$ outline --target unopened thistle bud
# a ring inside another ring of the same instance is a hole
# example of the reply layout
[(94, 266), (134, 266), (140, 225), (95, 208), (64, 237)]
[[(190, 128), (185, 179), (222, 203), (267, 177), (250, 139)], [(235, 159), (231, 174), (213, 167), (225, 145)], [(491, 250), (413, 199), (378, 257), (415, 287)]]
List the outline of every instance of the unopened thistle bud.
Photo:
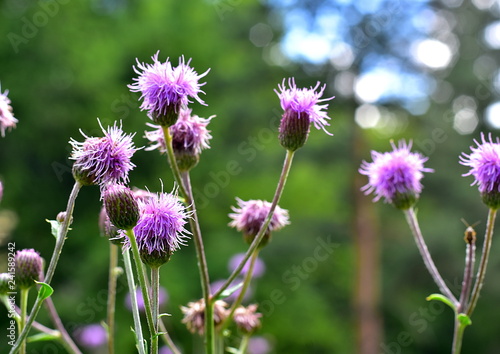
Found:
[[(244, 240), (249, 244), (251, 244), (261, 228), (262, 227), (271, 208), (271, 203), (260, 200), (254, 200), (244, 201), (238, 198), (236, 198), (239, 208), (232, 207), (233, 213), (228, 216), (233, 219), (229, 224), (229, 226), (234, 227), (239, 231), (243, 232)], [(270, 240), (272, 231), (278, 230), (289, 224), (289, 218), (288, 211), (277, 206), (276, 207), (272, 217), (259, 247), (265, 246)]]
[(422, 190), (422, 185), (420, 181), (423, 177), (423, 172), (433, 172), (433, 170), (424, 167), (424, 163), (428, 159), (417, 153), (411, 153), (411, 142), (407, 145), (405, 141), (400, 141), (398, 146), (391, 142), (394, 151), (383, 153), (372, 151), (373, 162), (369, 163), (364, 160), (358, 172), (369, 177), (368, 184), (361, 189), (367, 194), (374, 192), (375, 196), (374, 201), (377, 201), (383, 197), (387, 203), (391, 203), (396, 207), (404, 210), (413, 206), (417, 201)]
[(125, 237), (122, 233), (120, 233), (118, 228), (112, 224), (107, 214), (105, 206), (103, 206), (99, 214), (99, 218), (98, 223), (101, 236), (107, 237), (112, 244), (118, 245), (122, 245), (124, 241)]
[(133, 135), (125, 135), (120, 126), (114, 125), (106, 130), (101, 126), (104, 136), (100, 138), (88, 137), (82, 133), (86, 139), (83, 143), (75, 141), (73, 138), (70, 142), (73, 148), (71, 159), (75, 160), (72, 171), (75, 179), (83, 185), (90, 185), (97, 184), (103, 186), (109, 183), (128, 182), (128, 174), (135, 166), (131, 161), (132, 156), (136, 150), (132, 141)]
[[(327, 85), (319, 88), (319, 82), (315, 86), (308, 89), (304, 88), (298, 89), (293, 78), (288, 81), (289, 89), (285, 85), (285, 80), (278, 86), (281, 92), (275, 91), (280, 99), (281, 107), (285, 110), (280, 123), (279, 132), (279, 140), (282, 146), (291, 151), (294, 151), (303, 146), (307, 139), (310, 129), (311, 122), (318, 129), (323, 129), (327, 134), (332, 135), (326, 131), (325, 126), (330, 126), (326, 119), (330, 119), (323, 110), (328, 108), (328, 104), (317, 104), (334, 98), (320, 99)], [(318, 92), (315, 91), (320, 88)]]
[[(191, 333), (198, 333), (199, 335), (203, 335), (205, 331), (205, 303), (204, 299), (200, 299), (199, 301), (195, 302), (189, 302), (187, 307), (181, 306), (181, 310), (185, 316), (181, 322), (185, 324)], [(228, 317), (227, 303), (221, 300), (217, 300), (214, 304), (214, 311), (213, 316), (215, 328), (221, 323)]]
[[(133, 229), (136, 237), (140, 255), (143, 262), (151, 267), (159, 267), (170, 260), (171, 256), (175, 250), (179, 249), (181, 245), (185, 245), (185, 241), (188, 237), (189, 232), (184, 227), (190, 214), (179, 200), (176, 194), (164, 193), (159, 193), (138, 201), (140, 216), (136, 226)], [(125, 244), (129, 246), (128, 239)]]
[(27, 289), (33, 286), (36, 283), (33, 281), (40, 281), (42, 276), (43, 264), (43, 260), (40, 256), (38, 252), (33, 249), (25, 249), (16, 252), (15, 261), (16, 279), (15, 277), (16, 285), (21, 289)]
[(262, 316), (262, 314), (255, 311), (257, 310), (257, 304), (252, 304), (245, 307), (240, 305), (234, 312), (233, 319), (237, 326), (243, 333), (247, 334), (251, 334), (261, 327), (260, 319)]
[(139, 217), (139, 208), (138, 203), (132, 191), (128, 188), (122, 185), (116, 184), (112, 184), (107, 186), (107, 187), (103, 194), (104, 205), (109, 219), (113, 225), (120, 229), (128, 230), (133, 228), (137, 224)]
[(205, 84), (198, 81), (207, 74), (209, 70), (199, 76), (189, 65), (191, 60), (186, 63), (183, 56), (179, 60), (179, 65), (174, 68), (168, 58), (164, 64), (158, 61), (159, 51), (152, 58), (153, 64), (140, 63), (137, 59), (137, 68), (134, 67), (135, 72), (140, 76), (134, 79), (136, 82), (128, 86), (132, 92), (141, 92), (141, 98), (143, 101), (141, 105), (141, 110), (147, 110), (150, 118), (156, 123), (162, 126), (172, 126), (177, 121), (181, 108), (186, 106), (190, 102), (189, 97), (193, 98), (201, 104), (205, 105), (204, 101), (198, 95), (204, 92), (199, 88)]
[(477, 184), (483, 201), (488, 207), (495, 210), (500, 208), (500, 140), (497, 138), (494, 142), (490, 133), (488, 141), (483, 134), (481, 134), (482, 144), (475, 140), (477, 147), (471, 147), (472, 153), (460, 155), (460, 163), (466, 166), (470, 167), (470, 171), (462, 176), (467, 176), (472, 175), (474, 178), (473, 185)]
[(0, 273), (0, 295), (4, 295), (15, 290), (15, 285), (14, 287), (15, 282), (15, 278), (11, 274), (7, 273)]

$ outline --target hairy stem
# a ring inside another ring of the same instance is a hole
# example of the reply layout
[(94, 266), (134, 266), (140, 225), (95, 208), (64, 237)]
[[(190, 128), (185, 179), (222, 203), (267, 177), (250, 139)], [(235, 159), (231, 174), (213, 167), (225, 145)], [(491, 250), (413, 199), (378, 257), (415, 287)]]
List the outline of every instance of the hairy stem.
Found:
[(117, 277), (118, 255), (118, 246), (110, 242), (109, 272), (108, 281), (108, 288), (107, 311), (108, 342), (108, 354), (114, 354), (114, 346), (115, 324), (115, 311), (116, 295)]
[[(151, 291), (152, 301), (152, 317), (153, 321), (154, 333), (158, 333), (158, 327), (159, 305), (159, 267), (151, 267), (151, 285), (152, 293)], [(158, 354), (158, 336), (155, 335), (152, 339), (151, 346), (151, 354)]]

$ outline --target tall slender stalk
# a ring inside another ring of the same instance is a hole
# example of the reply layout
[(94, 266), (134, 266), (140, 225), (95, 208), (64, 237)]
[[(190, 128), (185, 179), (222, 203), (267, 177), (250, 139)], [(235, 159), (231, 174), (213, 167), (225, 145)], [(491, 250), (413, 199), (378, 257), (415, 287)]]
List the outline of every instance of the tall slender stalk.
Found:
[(461, 292), (459, 300), (459, 306), (457, 309), (457, 313), (461, 313), (465, 308), (471, 292), (472, 280), (472, 275), (474, 267), (475, 259), (475, 240), (471, 240), (471, 242), (468, 242), (466, 246), (466, 257), (465, 262), (464, 275)]
[(136, 288), (133, 271), (132, 264), (130, 257), (130, 250), (124, 250), (123, 252), (124, 266), (126, 274), (129, 291), (131, 302), (131, 308), (133, 316), (134, 324), (134, 328), (137, 339), (137, 343), (139, 354), (145, 354), (146, 352), (144, 345), (145, 343), (143, 335), (142, 328), (138, 306), (137, 301), (136, 292)]
[[(62, 251), (71, 220), (76, 199), (82, 186), (79, 182), (75, 182), (75, 183), (69, 197), (66, 210), (66, 215), (62, 223), (59, 228), (53, 253), (45, 277), (45, 283), (50, 284), (50, 283), (55, 272), (60, 255)], [(25, 340), (38, 313), (44, 301), (37, 297), (30, 314), (26, 322), (26, 324), (23, 330), (20, 334), (15, 344), (10, 351), (11, 354), (17, 353), (19, 351), (21, 343)]]
[(494, 226), (497, 210), (493, 209), (490, 209), (488, 215), (487, 225), (480, 263), (477, 275), (475, 284), (472, 292), (471, 299), (467, 307), (466, 313), (470, 318), (477, 304), (482, 286), (483, 286), (488, 260), (491, 247), (493, 234)]
[(292, 164), (294, 153), (293, 151), (287, 150), (287, 151), (283, 167), (274, 197), (273, 198), (269, 212), (261, 228), (243, 257), (239, 264), (218, 291), (212, 295), (212, 299), (217, 299), (223, 291), (227, 289), (234, 280), (241, 272), (247, 261), (260, 244), (266, 232), (273, 215), (275, 209), (281, 197), (287, 178), (289, 172)]
[[(21, 311), (20, 320), (18, 323), (19, 329), (19, 333), (20, 331), (21, 333), (24, 328), (26, 320), (27, 314), (27, 305), (28, 301), (29, 289), (21, 289), (21, 296), (20, 307)], [(20, 352), (21, 354), (25, 354), (26, 352), (26, 342), (24, 341), (21, 345)]]
[(109, 244), (110, 246), (109, 268), (108, 285), (107, 314), (108, 340), (108, 354), (114, 354), (114, 346), (115, 324), (115, 314), (116, 292), (117, 279), (118, 251), (118, 246), (110, 242)]
[(405, 216), (411, 230), (420, 253), (422, 257), (426, 267), (429, 272), (442, 293), (456, 306), (458, 306), (458, 302), (456, 298), (448, 287), (438, 271), (433, 261), (421, 232), (413, 206), (408, 209), (404, 210)]
[[(159, 267), (151, 267), (151, 285), (152, 293), (151, 291), (152, 301), (152, 317), (153, 321), (154, 333), (158, 333), (158, 329), (159, 303)], [(156, 335), (152, 338), (151, 347), (151, 354), (158, 354), (158, 336)]]
[(452, 354), (460, 354), (462, 345), (463, 338), (463, 334), (466, 326), (461, 323), (458, 318), (455, 318), (454, 331), (454, 335), (452, 349)]

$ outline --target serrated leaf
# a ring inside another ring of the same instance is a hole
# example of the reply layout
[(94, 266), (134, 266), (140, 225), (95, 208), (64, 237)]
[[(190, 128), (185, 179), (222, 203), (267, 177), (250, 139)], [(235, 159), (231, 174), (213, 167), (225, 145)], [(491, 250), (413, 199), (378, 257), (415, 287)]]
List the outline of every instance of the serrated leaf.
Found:
[(229, 288), (228, 288), (221, 293), (218, 299), (222, 299), (226, 298), (231, 295), (236, 291), (243, 286), (243, 282), (241, 282), (236, 285)]
[(431, 294), (425, 299), (428, 301), (435, 300), (440, 301), (446, 304), (455, 312), (456, 312), (456, 308), (452, 301), (445, 296), (441, 294)]
[(48, 341), (57, 340), (61, 338), (60, 332), (58, 331), (53, 331), (56, 332), (51, 334), (49, 333), (41, 333), (28, 337), (27, 342), (31, 343), (35, 342)]
[(57, 236), (61, 225), (57, 220), (50, 220), (46, 219), (47, 222), (50, 223), (51, 227), (51, 233), (57, 240)]
[(472, 324), (470, 317), (463, 313), (461, 313), (457, 315), (457, 318), (460, 324), (464, 327), (468, 326)]
[(48, 284), (41, 282), (35, 281), (40, 287), (38, 291), (38, 298), (41, 298), (39, 299), (44, 300), (52, 295), (53, 291), (54, 291), (52, 287)]

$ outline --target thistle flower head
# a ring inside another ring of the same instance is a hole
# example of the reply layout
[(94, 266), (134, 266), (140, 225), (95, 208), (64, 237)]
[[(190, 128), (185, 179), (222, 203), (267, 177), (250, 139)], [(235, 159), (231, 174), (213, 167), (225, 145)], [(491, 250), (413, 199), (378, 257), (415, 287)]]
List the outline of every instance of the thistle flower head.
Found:
[(188, 237), (189, 232), (184, 227), (190, 214), (179, 200), (176, 194), (164, 193), (159, 193), (153, 197), (143, 200), (138, 200), (140, 215), (138, 222), (134, 229), (140, 254), (143, 262), (152, 267), (158, 267), (167, 262), (175, 250), (179, 249), (181, 245), (185, 245), (185, 241)]
[[(209, 141), (212, 137), (206, 127), (214, 116), (205, 119), (191, 114), (191, 109), (180, 109), (179, 118), (175, 124), (168, 128), (172, 137), (172, 145), (178, 166), (181, 171), (188, 171), (197, 164), (200, 155), (203, 149), (209, 149)], [(155, 129), (152, 131), (145, 131), (145, 137), (153, 144), (145, 150), (152, 150), (157, 149), (162, 153), (166, 153), (166, 145), (162, 127), (152, 124), (146, 124)]]
[[(199, 301), (195, 302), (189, 302), (187, 307), (181, 306), (181, 311), (183, 312), (184, 316), (182, 323), (185, 323), (189, 331), (193, 333), (197, 332), (199, 335), (203, 335), (205, 330), (205, 303), (204, 299), (200, 299)], [(227, 305), (228, 304), (221, 300), (217, 300), (214, 304), (214, 311), (213, 316), (214, 320), (214, 324), (216, 327), (226, 319), (228, 315)]]
[(15, 278), (12, 274), (8, 273), (0, 273), (0, 295), (4, 295), (14, 290), (10, 285), (15, 283)]
[(491, 208), (496, 209), (500, 208), (500, 141), (497, 137), (494, 142), (490, 133), (488, 137), (488, 141), (482, 133), (481, 136), (481, 143), (475, 140), (477, 147), (471, 147), (472, 153), (468, 154), (463, 153), (460, 157), (460, 164), (470, 167), (470, 171), (462, 176), (472, 175), (475, 179), (471, 185), (478, 185), (478, 189), (482, 196), (483, 202)]
[(128, 187), (118, 184), (108, 184), (102, 196), (107, 214), (111, 223), (118, 228), (125, 230), (131, 229), (136, 225), (139, 218), (139, 210), (138, 203), (132, 191)]
[[(236, 198), (239, 207), (232, 207), (233, 213), (229, 214), (229, 216), (232, 220), (229, 224), (229, 226), (234, 227), (239, 231), (243, 232), (244, 238), (247, 243), (251, 243), (263, 225), (268, 214), (271, 208), (271, 203), (261, 200), (254, 200), (244, 201), (238, 198)], [(265, 233), (261, 246), (263, 246), (269, 242), (272, 231), (278, 230), (289, 224), (289, 218), (288, 211), (277, 206), (276, 205), (273, 215)]]
[(34, 285), (35, 285), (35, 281), (40, 281), (42, 277), (43, 265), (43, 261), (38, 252), (33, 249), (22, 249), (24, 250), (17, 251), (15, 257), (15, 269), (16, 279), (15, 277), (16, 285), (21, 289), (28, 289)]
[(95, 349), (100, 347), (104, 345), (107, 341), (107, 334), (105, 330), (102, 325), (96, 323), (85, 326), (81, 328), (76, 331), (75, 335), (81, 345), (89, 349)]
[(102, 187), (108, 183), (124, 183), (128, 182), (128, 174), (135, 166), (131, 161), (131, 156), (138, 150), (134, 146), (132, 138), (135, 134), (127, 135), (122, 131), (121, 124), (118, 127), (116, 123), (112, 126), (105, 130), (99, 122), (105, 137), (98, 138), (94, 137), (87, 137), (82, 131), (82, 135), (87, 139), (82, 143), (77, 141), (72, 138), (70, 142), (73, 148), (71, 159), (75, 160), (73, 167), (73, 174), (76, 180), (85, 185), (100, 184)]
[(257, 312), (257, 304), (251, 304), (246, 307), (240, 306), (235, 309), (233, 319), (237, 326), (242, 332), (246, 334), (250, 334), (254, 332), (260, 328), (261, 324), (260, 319), (262, 316), (262, 314)]
[(152, 58), (153, 64), (140, 63), (137, 59), (137, 67), (133, 69), (140, 76), (134, 79), (136, 82), (128, 86), (132, 92), (141, 92), (141, 98), (143, 101), (141, 105), (141, 110), (147, 110), (150, 117), (154, 122), (164, 126), (170, 126), (176, 122), (181, 107), (187, 105), (190, 101), (189, 97), (193, 98), (201, 104), (205, 105), (204, 101), (199, 97), (199, 93), (204, 93), (200, 88), (205, 84), (198, 81), (207, 74), (209, 70), (199, 75), (189, 66), (190, 60), (186, 63), (184, 57), (180, 57), (178, 66), (174, 68), (168, 58), (163, 64), (158, 60), (159, 50)]
[(279, 134), (279, 139), (282, 146), (289, 150), (294, 151), (303, 146), (307, 139), (309, 132), (311, 123), (313, 123), (316, 129), (323, 129), (328, 135), (333, 135), (326, 130), (325, 126), (330, 126), (326, 119), (330, 119), (325, 111), (328, 107), (328, 104), (319, 104), (322, 102), (328, 101), (334, 98), (320, 99), (324, 92), (326, 85), (319, 87), (319, 81), (316, 86), (308, 89), (304, 88), (297, 88), (294, 79), (292, 78), (288, 80), (289, 89), (285, 86), (285, 79), (278, 87), (280, 91), (275, 90), (280, 100), (281, 106), (285, 112), (284, 113), (280, 123)]
[(433, 172), (433, 170), (424, 167), (424, 163), (428, 159), (417, 153), (411, 153), (411, 141), (408, 145), (403, 139), (398, 146), (391, 142), (394, 151), (381, 153), (372, 150), (372, 156), (373, 162), (369, 163), (363, 160), (359, 173), (369, 176), (369, 182), (362, 189), (367, 194), (374, 192), (375, 196), (374, 201), (378, 201), (382, 196), (386, 202), (391, 203), (401, 209), (407, 209), (413, 205), (417, 200), (422, 190), (421, 180), (423, 176), (423, 172)]
[(7, 129), (15, 128), (18, 121), (13, 115), (12, 111), (11, 102), (7, 95), (8, 95), (9, 91), (7, 89), (3, 94), (0, 90), (0, 133), (3, 138)]

